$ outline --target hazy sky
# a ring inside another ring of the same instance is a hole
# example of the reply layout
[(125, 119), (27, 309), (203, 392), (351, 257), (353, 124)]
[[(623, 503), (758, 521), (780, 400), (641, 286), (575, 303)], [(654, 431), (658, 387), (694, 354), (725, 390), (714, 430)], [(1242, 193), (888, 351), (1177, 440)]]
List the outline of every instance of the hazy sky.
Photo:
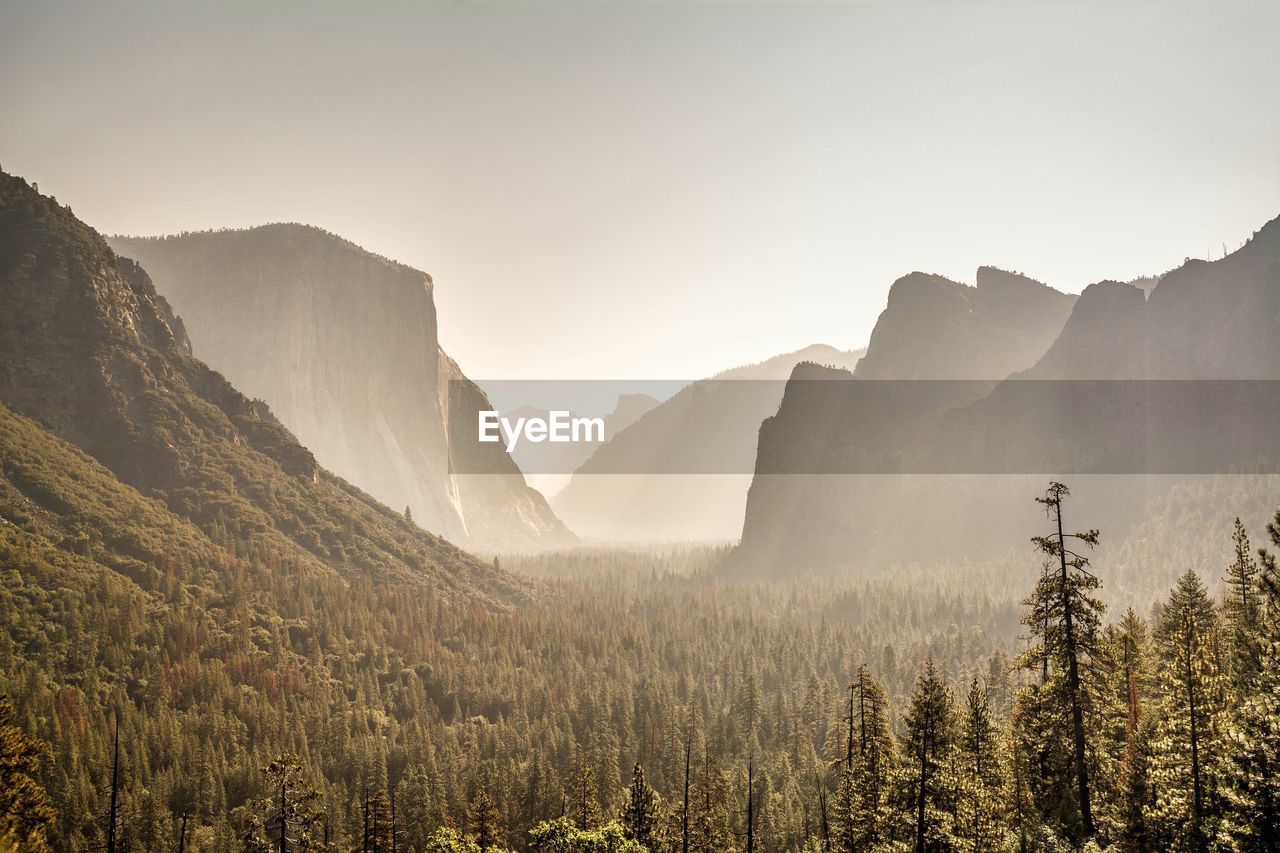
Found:
[(0, 1), (0, 166), (38, 182), (100, 231), (145, 234), (290, 220), (317, 224), (434, 276), (444, 345), (474, 378), (693, 377), (820, 341), (850, 349), (865, 344), (892, 280), (916, 268), (970, 281), (980, 263), (1018, 269), (1070, 291), (1102, 278), (1130, 278), (1237, 245), (1280, 210), (1280, 3), (1198, 3), (678, 4), (85, 3)]

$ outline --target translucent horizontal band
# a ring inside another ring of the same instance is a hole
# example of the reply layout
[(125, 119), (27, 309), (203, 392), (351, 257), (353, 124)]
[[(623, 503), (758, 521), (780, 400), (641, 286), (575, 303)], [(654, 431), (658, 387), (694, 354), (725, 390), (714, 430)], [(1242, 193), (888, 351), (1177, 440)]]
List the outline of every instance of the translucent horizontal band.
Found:
[[(452, 468), (458, 474), (510, 473), (501, 460), (505, 450), (525, 474), (1155, 474), (1280, 473), (1280, 381), (1267, 379), (1153, 380), (862, 380), (842, 371), (814, 369), (814, 375), (782, 380), (490, 380), (480, 383), (487, 398), (466, 380), (451, 382), (449, 421)], [(582, 422), (575, 438), (561, 440), (572, 428), (554, 429), (554, 421)], [(487, 417), (491, 429), (485, 438), (480, 428)]]

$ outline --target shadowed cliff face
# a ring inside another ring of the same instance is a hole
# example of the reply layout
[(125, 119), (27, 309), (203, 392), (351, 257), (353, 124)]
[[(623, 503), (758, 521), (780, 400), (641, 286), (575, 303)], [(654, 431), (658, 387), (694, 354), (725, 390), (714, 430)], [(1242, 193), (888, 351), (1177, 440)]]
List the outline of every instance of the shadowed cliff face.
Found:
[(424, 273), (377, 256), (320, 229), (296, 225), (271, 225), (243, 231), (212, 232), (157, 239), (112, 238), (116, 250), (142, 262), (188, 326), (194, 350), (248, 393), (267, 401), (283, 422), (330, 468), (396, 509), (409, 507), (417, 524), (454, 540), (478, 547), (508, 549), (566, 545), (573, 539), (537, 492), (529, 489), (500, 446), (484, 447), (492, 455), (465, 470), (492, 472), (492, 482), (479, 484), (484, 475), (469, 475), (465, 485), (452, 475), (450, 434), (470, 412), (470, 430), (475, 428), (473, 407), (451, 406), (450, 380), (471, 384), (439, 348), (431, 279)]
[[(1083, 462), (1091, 473), (1070, 478), (1082, 496), (1077, 506), (1122, 527), (1141, 518), (1145, 505), (1194, 471), (1221, 470), (1222, 451), (1275, 451), (1265, 427), (1273, 389), (1250, 390), (1247, 383), (1167, 386), (1160, 392), (1141, 383), (1039, 382), (1027, 380), (1280, 379), (1280, 223), (1272, 222), (1239, 251), (1217, 262), (1192, 261), (1162, 277), (1152, 290), (1110, 281), (1092, 285), (1077, 299), (991, 270), (980, 272), (977, 289), (917, 273), (896, 283), (864, 359), (853, 374), (817, 377), (798, 369), (776, 416), (762, 425), (737, 566), (743, 571), (768, 573), (778, 567), (832, 571), (947, 554), (951, 558), (982, 558), (1029, 535), (1037, 520), (1028, 499), (1061, 464)], [(875, 393), (820, 392), (798, 380), (916, 379), (955, 377), (1003, 380), (946, 387), (946, 393), (876, 401)], [(1109, 474), (1134, 459), (1171, 459), (1192, 466), (1177, 474)], [(980, 461), (1003, 474), (935, 474), (959, 457)], [(849, 473), (849, 459), (861, 460), (863, 470), (904, 474)]]
[(162, 502), (168, 511), (193, 523), (217, 542), (228, 536), (314, 569), (421, 581), (469, 598), (496, 602), (522, 596), (523, 585), (425, 531), (318, 466), (311, 452), (274, 418), (264, 403), (246, 398), (221, 375), (190, 355), (180, 326), (137, 263), (117, 257), (99, 234), (21, 180), (0, 172), (0, 397), (1, 402), (86, 451), (121, 481)]

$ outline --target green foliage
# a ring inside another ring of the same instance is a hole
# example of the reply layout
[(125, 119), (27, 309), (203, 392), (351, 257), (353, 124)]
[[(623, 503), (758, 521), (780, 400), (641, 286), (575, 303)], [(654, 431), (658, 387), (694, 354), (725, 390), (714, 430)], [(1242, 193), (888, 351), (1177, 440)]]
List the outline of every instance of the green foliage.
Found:
[(1157, 794), (1153, 818), (1163, 829), (1160, 841), (1177, 849), (1205, 850), (1218, 835), (1225, 813), (1222, 781), (1227, 755), (1226, 683), (1219, 660), (1220, 639), (1217, 610), (1201, 580), (1191, 571), (1182, 576), (1162, 611), (1155, 631), (1160, 689), (1159, 703), (1160, 719), (1154, 736), (1152, 777)]
[(306, 777), (305, 770), (294, 755), (283, 755), (273, 760), (262, 769), (265, 790), (262, 796), (247, 807), (246, 827), (242, 835), (245, 853), (267, 853), (286, 848), (300, 853), (322, 850), (322, 830), (324, 815), (320, 805), (321, 795)]
[(0, 695), (0, 839), (6, 838), (14, 845), (30, 850), (45, 850), (45, 834), (53, 823), (56, 815), (48, 793), (40, 782), (42, 766), (49, 745), (34, 740), (13, 724), (14, 708), (8, 697)]
[(626, 799), (620, 820), (627, 837), (647, 849), (657, 849), (663, 838), (664, 809), (660, 795), (647, 783), (642, 767), (637, 763), (633, 769), (632, 781), (626, 792)]
[(646, 853), (647, 848), (628, 837), (621, 824), (615, 821), (590, 829), (582, 829), (565, 817), (541, 823), (529, 832), (534, 849), (546, 853)]
[[(1267, 549), (1260, 549), (1259, 554), (1263, 570), (1253, 578), (1260, 601), (1255, 646), (1258, 656), (1256, 668), (1236, 699), (1235, 725), (1232, 732), (1230, 782), (1227, 792), (1231, 811), (1239, 817), (1231, 829), (1241, 849), (1247, 851), (1274, 851), (1280, 847), (1280, 586), (1274, 553)], [(1267, 528), (1273, 547), (1280, 547), (1280, 510)]]
[(957, 848), (974, 853), (997, 848), (1003, 844), (1006, 834), (1006, 808), (1003, 798), (1006, 781), (1005, 760), (1002, 735), (992, 717), (988, 694), (984, 685), (976, 677), (972, 680), (963, 708), (955, 757), (957, 784), (955, 835)]
[(422, 848), (425, 853), (485, 853), (472, 837), (463, 835), (453, 828), (449, 827), (441, 827), (428, 838)]
[(1022, 656), (1021, 665), (1040, 674), (1040, 685), (1024, 694), (1018, 716), (1025, 747), (1036, 749), (1036, 782), (1030, 787), (1042, 815), (1054, 825), (1054, 833), (1077, 842), (1092, 837), (1097, 832), (1092, 803), (1097, 791), (1097, 778), (1107, 772), (1100, 765), (1108, 759), (1097, 748), (1093, 734), (1100, 730), (1103, 704), (1098, 697), (1105, 691), (1105, 652), (1102, 646), (1101, 623), (1105, 607), (1097, 595), (1102, 582), (1090, 569), (1090, 560), (1075, 547), (1094, 548), (1100, 539), (1097, 529), (1070, 534), (1064, 532), (1063, 505), (1070, 493), (1066, 486), (1055, 481), (1037, 501), (1045, 506), (1053, 529), (1046, 535), (1032, 538), (1045, 563), (1023, 619), (1035, 642)]
[(953, 758), (957, 735), (953, 693), (937, 672), (932, 660), (928, 660), (918, 680), (905, 717), (899, 780), (899, 798), (907, 826), (904, 833), (916, 851), (944, 851), (954, 847), (957, 783)]

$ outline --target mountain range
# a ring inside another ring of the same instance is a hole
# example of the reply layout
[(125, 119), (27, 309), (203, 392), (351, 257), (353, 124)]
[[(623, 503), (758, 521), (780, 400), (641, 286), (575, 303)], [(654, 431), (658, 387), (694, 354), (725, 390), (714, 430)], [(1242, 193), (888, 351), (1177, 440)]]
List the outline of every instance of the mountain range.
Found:
[[(763, 422), (741, 540), (731, 562), (743, 572), (764, 573), (783, 562), (793, 570), (844, 571), (868, 564), (934, 559), (942, 552), (954, 558), (982, 558), (1009, 544), (1012, 533), (1035, 523), (1024, 496), (1047, 476), (1068, 468), (1081, 512), (1107, 518), (1122, 529), (1141, 520), (1145, 506), (1194, 474), (1228, 473), (1223, 457), (1243, 476), (1256, 461), (1261, 473), (1275, 467), (1275, 385), (1222, 380), (1280, 380), (1280, 220), (1273, 220), (1237, 251), (1215, 262), (1190, 260), (1149, 286), (1108, 281), (1089, 286), (1076, 300), (1025, 278), (982, 269), (975, 289), (918, 273), (897, 281), (873, 334), (867, 355), (852, 374), (797, 366), (777, 414)], [(902, 383), (919, 380), (978, 379), (987, 381)], [(1195, 383), (1150, 384), (1150, 380), (1200, 380)], [(1159, 470), (1159, 460), (1173, 461), (1175, 470)], [(877, 386), (858, 386), (865, 379), (885, 380)]]

